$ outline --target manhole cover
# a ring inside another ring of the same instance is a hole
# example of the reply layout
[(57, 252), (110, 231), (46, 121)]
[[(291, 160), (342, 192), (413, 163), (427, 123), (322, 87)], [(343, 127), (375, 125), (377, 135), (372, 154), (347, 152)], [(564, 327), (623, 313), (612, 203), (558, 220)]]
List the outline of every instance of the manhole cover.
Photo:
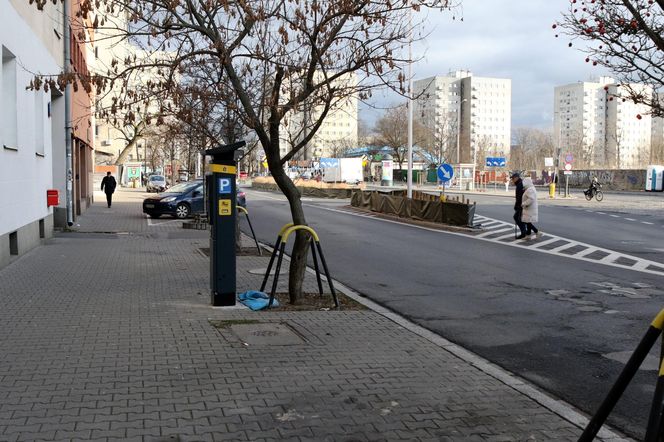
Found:
[(291, 345), (303, 344), (304, 340), (289, 327), (285, 324), (279, 323), (257, 323), (255, 324), (236, 324), (231, 326), (231, 330), (240, 340), (249, 345), (260, 346)]

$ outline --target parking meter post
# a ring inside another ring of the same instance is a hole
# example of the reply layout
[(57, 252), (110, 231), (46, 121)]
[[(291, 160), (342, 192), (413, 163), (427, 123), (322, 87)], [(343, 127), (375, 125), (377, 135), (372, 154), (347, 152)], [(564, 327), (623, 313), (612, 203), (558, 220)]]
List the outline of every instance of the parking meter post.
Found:
[(242, 141), (237, 143), (222, 146), (205, 151), (206, 155), (211, 157), (210, 170), (208, 189), (209, 193), (208, 197), (210, 206), (209, 221), (211, 225), (210, 248), (210, 264), (211, 302), (213, 306), (232, 306), (236, 304), (236, 262), (235, 235), (237, 211), (236, 204), (236, 191), (237, 153), (246, 143)]

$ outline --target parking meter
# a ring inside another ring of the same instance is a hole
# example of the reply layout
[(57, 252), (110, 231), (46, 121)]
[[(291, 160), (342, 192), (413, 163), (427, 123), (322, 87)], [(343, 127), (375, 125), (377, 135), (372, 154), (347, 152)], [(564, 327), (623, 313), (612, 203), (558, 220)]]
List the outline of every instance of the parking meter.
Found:
[(210, 156), (209, 172), (206, 176), (206, 188), (208, 195), (208, 220), (211, 226), (210, 247), (210, 262), (211, 302), (213, 306), (233, 306), (236, 302), (236, 253), (235, 248), (236, 210), (236, 178), (238, 154), (242, 154), (241, 149), (246, 143), (242, 141), (237, 143), (222, 146), (205, 151), (206, 155)]

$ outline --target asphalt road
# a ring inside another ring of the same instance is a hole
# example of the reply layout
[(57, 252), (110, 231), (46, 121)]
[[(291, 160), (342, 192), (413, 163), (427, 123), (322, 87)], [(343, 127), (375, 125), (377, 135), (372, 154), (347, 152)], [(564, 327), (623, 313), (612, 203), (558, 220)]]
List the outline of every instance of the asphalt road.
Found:
[[(623, 366), (622, 362), (636, 346), (652, 319), (661, 308), (664, 295), (664, 277), (498, 243), (477, 240), (469, 236), (434, 230), (347, 213), (347, 201), (306, 200), (305, 211), (308, 222), (319, 234), (333, 277), (364, 295), (421, 325), (538, 385), (590, 414), (594, 412)], [(562, 236), (664, 263), (664, 244), (661, 239), (664, 220), (658, 213), (648, 216), (623, 213), (616, 218), (583, 209), (543, 205), (540, 209), (542, 230)], [(656, 379), (656, 360), (650, 360), (646, 370), (640, 370), (610, 418), (612, 424), (633, 436), (642, 438)], [(285, 198), (278, 194), (248, 191), (248, 203), (253, 224), (261, 241), (272, 244), (280, 227), (291, 220)], [(512, 199), (483, 196), (478, 203), (478, 214), (510, 221)]]

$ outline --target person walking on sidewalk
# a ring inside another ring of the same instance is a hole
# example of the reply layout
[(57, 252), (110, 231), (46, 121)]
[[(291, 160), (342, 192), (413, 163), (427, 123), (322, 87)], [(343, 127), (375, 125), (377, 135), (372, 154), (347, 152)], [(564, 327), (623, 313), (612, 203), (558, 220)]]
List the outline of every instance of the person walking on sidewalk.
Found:
[(523, 183), (522, 210), (521, 220), (526, 229), (526, 236), (530, 238), (533, 233), (537, 239), (543, 235), (534, 225), (533, 223), (538, 222), (538, 209), (537, 192), (531, 178), (524, 178)]
[(112, 202), (112, 196), (115, 190), (117, 184), (115, 179), (112, 175), (110, 170), (103, 179), (101, 183), (101, 190), (105, 192), (108, 206), (110, 209)]
[(522, 221), (522, 210), (523, 212), (522, 202), (524, 191), (523, 181), (522, 180), (519, 173), (517, 171), (511, 175), (511, 182), (516, 186), (515, 194), (514, 217), (513, 215), (514, 220), (520, 231), (520, 235), (515, 239), (524, 239), (526, 236), (526, 229), (525, 225)]

